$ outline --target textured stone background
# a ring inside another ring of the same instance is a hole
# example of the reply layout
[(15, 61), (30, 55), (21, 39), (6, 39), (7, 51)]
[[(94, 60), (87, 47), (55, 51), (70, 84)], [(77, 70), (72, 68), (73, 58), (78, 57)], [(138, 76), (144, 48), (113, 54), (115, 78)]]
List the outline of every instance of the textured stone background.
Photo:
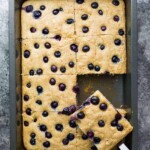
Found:
[(9, 131), (9, 81), (8, 83), (9, 77), (9, 64), (8, 66), (9, 60), (8, 43), (8, 0), (0, 0), (0, 38), (0, 150), (8, 150), (9, 148), (9, 136), (10, 138)]
[[(149, 114), (150, 106), (150, 0), (138, 0), (138, 7), (137, 11), (138, 17), (138, 67), (138, 102), (139, 102), (138, 106), (139, 108), (138, 113), (139, 123), (138, 121), (139, 127), (139, 150), (150, 150), (150, 112)], [(0, 0), (0, 54), (0, 150), (8, 150), (10, 149), (9, 144), (9, 136), (10, 138), (9, 131), (9, 81), (8, 83), (9, 77), (9, 67), (8, 63), (9, 63), (8, 41), (8, 22), (9, 24), (8, 15), (8, 11), (9, 7), (8, 4), (8, 0)]]
[(149, 114), (150, 106), (150, 0), (138, 0), (138, 12), (137, 10), (138, 16), (138, 112), (139, 110), (138, 114), (139, 122), (138, 121), (139, 127), (139, 149), (142, 150), (150, 150), (150, 112)]

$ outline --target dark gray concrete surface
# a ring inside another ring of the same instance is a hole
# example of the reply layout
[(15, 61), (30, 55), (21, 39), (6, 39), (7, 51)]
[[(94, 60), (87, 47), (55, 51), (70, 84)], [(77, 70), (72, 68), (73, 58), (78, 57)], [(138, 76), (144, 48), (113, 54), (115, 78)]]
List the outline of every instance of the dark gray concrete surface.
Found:
[(8, 43), (8, 0), (0, 0), (0, 38), (0, 150), (8, 150), (9, 148), (9, 136), (10, 138), (9, 131), (9, 106), (9, 81), (8, 83), (9, 77), (9, 60)]
[(139, 122), (138, 120), (139, 128), (139, 150), (150, 150), (150, 0), (139, 0), (138, 3), (138, 11), (137, 9), (138, 17), (138, 116)]
[[(138, 116), (139, 122), (138, 120), (139, 128), (139, 150), (150, 150), (150, 0), (138, 0), (138, 7), (137, 11), (138, 17), (138, 104)], [(9, 110), (9, 97), (9, 81), (8, 83), (9, 75), (9, 62), (8, 41), (8, 9), (12, 6), (8, 6), (8, 0), (0, 0), (0, 150), (9, 150), (10, 148), (9, 143), (9, 115), (10, 117)]]

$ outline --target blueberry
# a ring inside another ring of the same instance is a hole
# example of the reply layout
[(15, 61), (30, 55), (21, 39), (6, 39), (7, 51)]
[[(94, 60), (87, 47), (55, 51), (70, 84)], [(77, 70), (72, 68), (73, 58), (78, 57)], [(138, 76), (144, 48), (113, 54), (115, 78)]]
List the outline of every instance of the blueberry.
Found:
[(77, 115), (77, 116), (79, 119), (83, 119), (85, 116), (86, 115), (82, 112), (79, 112)]
[(89, 70), (93, 70), (94, 68), (94, 66), (91, 62), (89, 65), (88, 63), (88, 68)]
[(43, 146), (47, 148), (50, 147), (50, 143), (51, 142), (47, 141), (43, 143)]
[(29, 96), (28, 95), (24, 95), (24, 100), (27, 101), (29, 100)]
[(33, 12), (33, 15), (35, 19), (39, 19), (37, 18), (41, 17), (42, 14), (41, 11), (37, 10)]
[(35, 43), (34, 46), (37, 50), (39, 48), (39, 44), (37, 43)]
[(31, 108), (27, 108), (26, 110), (26, 114), (29, 115), (31, 115), (31, 110), (32, 112)]
[(93, 2), (91, 5), (91, 6), (93, 9), (97, 9), (98, 7), (99, 6), (97, 2)]
[(47, 127), (46, 126), (42, 124), (41, 126), (40, 124), (40, 130), (42, 131), (46, 131), (47, 129)]
[(88, 138), (93, 138), (94, 136), (94, 135), (93, 131), (88, 131), (87, 134)]
[(76, 106), (75, 105), (71, 105), (69, 108), (69, 113), (72, 114), (76, 111)]
[(99, 15), (103, 15), (103, 11), (102, 10), (98, 10)]
[(45, 117), (49, 116), (48, 115), (48, 112), (47, 111), (43, 111), (42, 115)]
[(94, 144), (91, 148), (91, 150), (98, 150), (96, 146)]
[(121, 60), (117, 57), (119, 56), (116, 56), (116, 55), (112, 57), (112, 61), (113, 63), (117, 63)]
[(56, 124), (55, 129), (58, 131), (62, 131), (63, 129), (63, 125), (61, 124)]
[(42, 105), (42, 101), (40, 100), (36, 100), (36, 102), (38, 105)]
[(82, 32), (85, 33), (87, 33), (89, 30), (89, 28), (85, 26), (82, 28)]
[(111, 123), (111, 127), (112, 126), (114, 127), (118, 125), (118, 121), (117, 120), (113, 120)]
[(121, 45), (121, 40), (119, 39), (115, 39), (114, 44), (118, 46)]
[(34, 70), (30, 70), (29, 73), (32, 77), (34, 74)]
[(87, 140), (88, 138), (89, 137), (85, 134), (83, 134), (82, 137), (83, 140)]
[(29, 126), (29, 122), (25, 121), (24, 122), (24, 126)]
[(60, 83), (59, 86), (59, 90), (61, 91), (65, 91), (66, 87), (66, 85), (62, 83)]
[(101, 140), (99, 137), (94, 137), (93, 141), (94, 141), (95, 144), (99, 144)]
[(56, 84), (56, 80), (53, 78), (51, 78), (49, 82), (51, 85), (55, 85)]
[(52, 48), (51, 47), (51, 44), (48, 42), (47, 42), (43, 45), (48, 49)]
[(123, 29), (119, 29), (118, 34), (119, 32), (119, 35), (123, 36), (124, 34), (124, 30)]
[(49, 34), (49, 30), (46, 28), (45, 27), (42, 31), (43, 34)]
[(36, 139), (31, 138), (30, 141), (31, 146), (32, 145), (36, 145)]
[(38, 93), (42, 93), (43, 92), (43, 88), (41, 86), (37, 86), (37, 91)]
[(113, 19), (114, 19), (115, 22), (118, 22), (120, 20), (119, 17), (120, 16), (115, 15)]
[(58, 58), (61, 57), (61, 52), (60, 51), (56, 51), (54, 54), (54, 56)]
[(90, 47), (86, 45), (82, 48), (83, 53), (84, 52), (88, 52), (90, 49)]
[(84, 0), (76, 0), (77, 3), (80, 4), (84, 3)]
[(58, 107), (58, 102), (57, 101), (53, 101), (52, 103), (51, 101), (51, 106), (54, 110), (55, 109)]
[(25, 58), (29, 58), (30, 56), (30, 51), (26, 50), (24, 52), (24, 56)]
[(30, 28), (30, 32), (35, 33), (36, 32), (36, 28), (32, 27)]
[(117, 6), (121, 3), (117, 0), (114, 0), (112, 1), (113, 5)]
[(29, 5), (25, 7), (26, 12), (28, 13), (33, 11), (33, 6), (31, 5)]
[(100, 127), (104, 127), (105, 126), (105, 122), (102, 120), (98, 121), (99, 128)]
[(58, 9), (54, 9), (53, 12), (54, 15), (57, 15), (58, 14), (60, 10)]
[(70, 49), (75, 52), (78, 52), (78, 46), (76, 44), (72, 44), (71, 46), (70, 44)]
[(67, 135), (67, 139), (70, 141), (74, 140), (75, 137), (74, 134), (70, 133)]
[(75, 121), (74, 120), (70, 120), (69, 123), (70, 127), (75, 128), (77, 127), (77, 125)]
[(69, 108), (67, 107), (65, 107), (62, 112), (62, 114), (69, 115), (70, 115)]
[(36, 75), (42, 75), (43, 74), (43, 70), (40, 68), (39, 68), (36, 73), (38, 74)]
[(46, 131), (45, 133), (45, 137), (49, 139), (52, 138), (52, 134), (51, 133)]
[(60, 35), (56, 35), (54, 38), (59, 41), (61, 41), (61, 36)]
[(75, 64), (74, 63), (73, 61), (70, 61), (68, 65), (69, 65), (70, 68), (73, 68)]
[(98, 97), (96, 96), (92, 96), (91, 99), (91, 103), (94, 105), (98, 105), (100, 101)]
[(64, 66), (63, 65), (60, 69), (61, 72), (64, 73), (66, 72), (66, 67)]
[(69, 140), (67, 139), (63, 139), (62, 142), (64, 145), (68, 145), (69, 144)]
[(51, 71), (55, 73), (56, 71), (57, 73), (57, 66), (53, 65), (51, 67)]
[(105, 48), (105, 46), (103, 44), (98, 47), (102, 50), (106, 49)]
[(35, 138), (36, 134), (35, 133), (31, 133), (30, 136), (31, 138)]
[(40, 8), (40, 10), (45, 10), (46, 7), (43, 5), (41, 5)]
[(124, 127), (120, 124), (117, 125), (117, 130), (119, 131), (123, 131)]
[(77, 93), (75, 94), (79, 93), (80, 90), (78, 85), (75, 85), (73, 88), (73, 92)]
[(98, 71), (96, 72), (100, 71), (100, 68), (97, 64), (95, 67), (95, 71)]
[(101, 26), (101, 30), (103, 31), (106, 31), (107, 27), (106, 29), (106, 26)]
[(115, 116), (116, 121), (117, 120), (120, 120), (122, 117), (122, 115), (118, 112)]
[(46, 55), (43, 59), (43, 60), (46, 64), (49, 60), (47, 56)]
[(99, 108), (104, 111), (106, 110), (108, 106), (106, 105), (108, 104), (102, 103), (101, 103)]
[(88, 19), (88, 15), (87, 14), (83, 14), (81, 17), (82, 20), (87, 20)]
[(73, 19), (67, 19), (67, 22), (66, 20), (67, 24), (71, 24), (75, 22), (74, 21)]

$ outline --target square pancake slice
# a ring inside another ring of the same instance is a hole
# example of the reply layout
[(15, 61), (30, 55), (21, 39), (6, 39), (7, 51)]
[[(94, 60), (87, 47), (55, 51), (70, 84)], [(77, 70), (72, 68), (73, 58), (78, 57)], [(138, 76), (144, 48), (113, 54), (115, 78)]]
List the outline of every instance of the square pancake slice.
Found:
[(74, 45), (75, 39), (73, 38), (62, 38), (60, 41), (52, 38), (48, 38), (50, 39), (27, 39), (22, 41), (22, 75), (36, 75), (34, 74), (41, 75), (60, 74), (76, 74), (76, 52), (72, 50)]
[(107, 35), (119, 35), (124, 36), (125, 34), (125, 5), (123, 0), (85, 0), (79, 1), (77, 0), (75, 4), (75, 27), (76, 35), (79, 36), (86, 36)]
[(102, 35), (98, 36), (94, 36), (80, 37), (76, 38), (76, 42), (78, 46), (77, 59), (77, 74), (103, 74), (107, 73), (112, 74), (122, 74), (126, 73), (126, 42), (124, 37), (117, 35)]
[(59, 75), (43, 76), (45, 75), (40, 76), (34, 75), (36, 76), (22, 76), (22, 104), (23, 112), (30, 110), (30, 112), (41, 111), (44, 109), (52, 111), (61, 111), (62, 109), (71, 105), (76, 105), (76, 94), (74, 90), (74, 87), (76, 87), (76, 76), (74, 75)]
[(37, 111), (39, 112), (35, 112), (30, 115), (25, 113), (22, 114), (23, 118), (23, 133), (24, 145), (27, 150), (56, 150), (54, 149), (61, 150), (70, 150), (74, 149), (76, 150), (76, 138), (77, 140), (76, 128), (72, 128), (69, 124), (70, 117), (59, 114), (56, 112), (46, 111), (45, 110), (43, 114), (43, 111)]
[(122, 140), (131, 132), (133, 128), (129, 122), (124, 118), (124, 115), (120, 114), (114, 107), (104, 96), (100, 91), (96, 91), (93, 95), (88, 98), (82, 105), (79, 110), (72, 115), (72, 120), (76, 120), (76, 122), (81, 130), (87, 135), (90, 140), (92, 140), (96, 148), (102, 150), (110, 150), (115, 146)]
[(26, 1), (22, 6), (22, 11), (21, 15), (22, 19), (21, 26), (22, 24), (22, 38), (24, 39), (28, 38), (32, 39), (41, 38), (47, 38), (54, 37), (57, 35), (59, 35), (63, 37), (69, 37), (74, 34), (74, 1), (72, 0), (54, 0), (56, 1), (50, 0), (43, 0), (38, 1), (30, 0), (31, 1)]

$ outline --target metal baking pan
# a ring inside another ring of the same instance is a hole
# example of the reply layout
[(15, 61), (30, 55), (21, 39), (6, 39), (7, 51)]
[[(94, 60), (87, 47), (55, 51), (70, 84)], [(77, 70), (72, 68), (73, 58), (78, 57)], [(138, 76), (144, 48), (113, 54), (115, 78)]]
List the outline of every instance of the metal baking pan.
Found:
[[(128, 73), (125, 75), (113, 75), (115, 76), (107, 75), (100, 75), (98, 76), (94, 75), (78, 76), (78, 83), (80, 87), (80, 94), (78, 95), (79, 103), (86, 99), (92, 92), (98, 89), (103, 92), (106, 96), (116, 107), (120, 107), (120, 105), (126, 106), (126, 107), (129, 112), (129, 119), (133, 126), (134, 126), (134, 130), (131, 134), (127, 136), (125, 140), (125, 144), (129, 147), (130, 150), (138, 150), (138, 132), (137, 109), (137, 52), (136, 42), (137, 38), (137, 33), (136, 10), (136, 0), (126, 0), (126, 18), (127, 40), (127, 63)], [(21, 5), (26, 0), (9, 0), (9, 42), (10, 64), (10, 150), (24, 150), (22, 134), (21, 101), (21, 75), (20, 77), (21, 71), (21, 33), (20, 35), (21, 29)]]

